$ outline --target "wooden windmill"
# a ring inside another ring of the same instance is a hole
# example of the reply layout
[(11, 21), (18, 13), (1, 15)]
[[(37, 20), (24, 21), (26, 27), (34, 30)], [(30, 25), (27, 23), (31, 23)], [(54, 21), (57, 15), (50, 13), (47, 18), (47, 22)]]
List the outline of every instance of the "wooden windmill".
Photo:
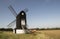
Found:
[(17, 19), (15, 20), (8, 25), (8, 26), (15, 22), (16, 21), (16, 28), (12, 31), (18, 34), (19, 33), (26, 33), (27, 27), (27, 23), (26, 16), (26, 12), (29, 10), (25, 9), (19, 12), (19, 14), (17, 14), (11, 5), (8, 7), (13, 14), (16, 18)]

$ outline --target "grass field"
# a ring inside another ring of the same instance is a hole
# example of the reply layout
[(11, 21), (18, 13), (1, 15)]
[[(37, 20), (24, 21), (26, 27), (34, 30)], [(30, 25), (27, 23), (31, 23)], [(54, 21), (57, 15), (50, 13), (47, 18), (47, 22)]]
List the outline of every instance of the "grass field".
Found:
[(0, 31), (0, 39), (60, 39), (60, 30), (40, 30), (38, 31), (34, 32), (36, 33), (28, 34), (13, 34), (12, 32), (8, 32), (4, 31), (5, 32)]
[(51, 38), (56, 39), (60, 39), (60, 30), (44, 30), (39, 32), (43, 32), (43, 33)]

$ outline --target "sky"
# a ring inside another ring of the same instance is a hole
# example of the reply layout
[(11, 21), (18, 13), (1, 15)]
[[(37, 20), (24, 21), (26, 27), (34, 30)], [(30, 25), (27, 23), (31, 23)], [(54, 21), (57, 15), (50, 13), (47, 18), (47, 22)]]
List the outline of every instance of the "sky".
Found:
[[(60, 27), (60, 0), (0, 0), (0, 28), (6, 28), (8, 24), (12, 22), (12, 21), (16, 19), (16, 18), (11, 12), (8, 8), (9, 5), (13, 5), (11, 6), (13, 7), (17, 14), (22, 10), (26, 8), (28, 9), (28, 12), (26, 13), (27, 17), (27, 24), (28, 26), (26, 27), (31, 28), (51, 28)], [(16, 24), (13, 26), (14, 27)]]

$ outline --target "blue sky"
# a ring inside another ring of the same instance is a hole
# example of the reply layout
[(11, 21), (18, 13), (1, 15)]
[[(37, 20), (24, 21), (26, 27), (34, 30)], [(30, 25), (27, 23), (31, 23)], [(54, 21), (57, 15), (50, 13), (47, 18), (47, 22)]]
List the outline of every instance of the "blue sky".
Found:
[(0, 0), (0, 28), (6, 28), (8, 24), (14, 20), (15, 19), (16, 19), (9, 9), (8, 8), (9, 5), (12, 5), (15, 10), (17, 13), (17, 14), (22, 10), (26, 8), (28, 8), (29, 11), (25, 14), (27, 14), (27, 23), (29, 28), (37, 28), (35, 27), (42, 28), (47, 28), (60, 27), (60, 0)]

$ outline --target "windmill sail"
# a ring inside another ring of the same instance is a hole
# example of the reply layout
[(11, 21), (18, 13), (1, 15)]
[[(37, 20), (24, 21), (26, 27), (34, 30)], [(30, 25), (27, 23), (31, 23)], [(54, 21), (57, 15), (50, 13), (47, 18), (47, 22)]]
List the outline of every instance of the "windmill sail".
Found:
[(13, 21), (6, 26), (8, 27), (14, 27), (12, 26), (16, 25), (16, 20)]
[(21, 11), (28, 12), (28, 9), (26, 8), (23, 10)]
[(17, 16), (17, 14), (11, 5), (8, 7), (15, 17)]

